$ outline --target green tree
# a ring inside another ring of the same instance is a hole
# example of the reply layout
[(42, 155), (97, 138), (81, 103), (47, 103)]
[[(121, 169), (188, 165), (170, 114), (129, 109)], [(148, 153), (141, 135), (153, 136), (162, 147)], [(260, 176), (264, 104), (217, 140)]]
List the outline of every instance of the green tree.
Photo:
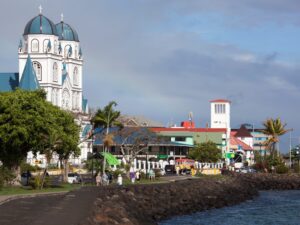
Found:
[[(97, 128), (101, 128), (106, 129), (104, 140), (105, 143), (104, 148), (104, 153), (109, 151), (108, 150), (108, 145), (113, 142), (112, 139), (112, 135), (109, 135), (110, 130), (108, 129), (114, 126), (121, 127), (122, 127), (122, 124), (116, 119), (118, 119), (120, 115), (120, 111), (117, 111), (113, 108), (117, 106), (117, 103), (114, 101), (112, 101), (102, 109), (98, 109), (95, 115), (92, 119), (91, 122), (93, 125), (94, 131), (96, 127)], [(103, 173), (105, 172), (106, 164), (105, 154), (104, 156), (103, 165)]]
[(280, 119), (280, 118), (273, 119), (271, 118), (263, 122), (264, 129), (261, 131), (265, 134), (269, 136), (268, 140), (266, 140), (264, 144), (266, 145), (269, 150), (271, 155), (274, 155), (276, 151), (276, 149), (278, 150), (279, 137), (285, 134), (288, 130), (285, 129), (286, 125), (286, 123), (282, 123)]
[(221, 151), (214, 142), (210, 141), (208, 141), (197, 145), (189, 151), (189, 158), (191, 158), (201, 162), (214, 163), (221, 159), (222, 156)]
[(27, 152), (32, 151), (34, 155), (38, 152), (46, 155), (49, 159), (52, 155), (53, 152), (63, 151), (76, 153), (79, 137), (79, 127), (75, 124), (74, 119), (69, 113), (62, 110), (46, 101), (46, 94), (43, 90), (33, 91), (17, 90), (13, 92), (0, 93), (0, 159), (4, 167), (14, 171), (19, 177), (19, 165), (27, 156)]

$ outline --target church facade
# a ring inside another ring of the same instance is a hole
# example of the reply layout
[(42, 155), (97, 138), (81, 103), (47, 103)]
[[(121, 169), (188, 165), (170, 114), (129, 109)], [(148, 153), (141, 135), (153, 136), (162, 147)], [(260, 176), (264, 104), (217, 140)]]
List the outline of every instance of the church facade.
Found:
[[(80, 43), (78, 35), (75, 29), (68, 24), (64, 22), (63, 16), (61, 16), (61, 21), (56, 24), (42, 14), (42, 10), (40, 6), (40, 13), (29, 21), (26, 25), (18, 47), (18, 51), (19, 71), (15, 73), (0, 73), (0, 91), (13, 91), (16, 87), (26, 90), (35, 90), (41, 88), (45, 90), (47, 101), (65, 110), (72, 112), (76, 116), (76, 121), (81, 127), (81, 155), (78, 159), (73, 159), (73, 163), (80, 164), (86, 157), (91, 148), (91, 144), (89, 140), (85, 140), (87, 134), (91, 129), (89, 112), (88, 107), (88, 101), (83, 96), (82, 84), (83, 82), (83, 57)], [(33, 156), (29, 154), (28, 157), (29, 162), (36, 161)]]

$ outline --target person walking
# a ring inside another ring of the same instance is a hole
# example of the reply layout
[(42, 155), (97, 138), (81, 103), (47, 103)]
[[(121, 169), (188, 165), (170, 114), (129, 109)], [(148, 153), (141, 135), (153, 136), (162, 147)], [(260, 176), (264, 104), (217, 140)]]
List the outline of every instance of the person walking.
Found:
[(135, 183), (135, 177), (136, 179), (135, 174), (135, 172), (133, 171), (131, 172), (130, 173), (130, 178), (132, 183)]
[(136, 175), (136, 179), (139, 183), (140, 179), (140, 172), (138, 170), (135, 175)]
[(177, 164), (176, 168), (176, 172), (177, 176), (179, 176), (180, 170), (180, 168)]
[(99, 172), (96, 177), (96, 186), (100, 186), (101, 182), (101, 179), (100, 172)]

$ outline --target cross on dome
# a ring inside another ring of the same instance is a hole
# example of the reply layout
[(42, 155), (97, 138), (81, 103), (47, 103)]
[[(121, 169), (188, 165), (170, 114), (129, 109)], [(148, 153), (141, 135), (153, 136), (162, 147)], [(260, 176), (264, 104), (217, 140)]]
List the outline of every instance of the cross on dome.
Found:
[(61, 22), (63, 22), (64, 18), (63, 12), (61, 15)]
[(40, 14), (42, 14), (42, 9), (43, 9), (41, 5), (40, 4), (39, 9)]

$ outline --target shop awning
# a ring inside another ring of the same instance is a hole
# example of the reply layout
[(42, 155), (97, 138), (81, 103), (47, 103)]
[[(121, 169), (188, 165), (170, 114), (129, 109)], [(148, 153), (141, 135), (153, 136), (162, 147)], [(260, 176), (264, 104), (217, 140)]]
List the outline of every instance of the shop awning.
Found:
[(111, 165), (119, 165), (120, 163), (116, 157), (110, 153), (106, 152), (101, 152), (101, 155), (104, 156), (105, 156), (105, 158), (108, 164)]

